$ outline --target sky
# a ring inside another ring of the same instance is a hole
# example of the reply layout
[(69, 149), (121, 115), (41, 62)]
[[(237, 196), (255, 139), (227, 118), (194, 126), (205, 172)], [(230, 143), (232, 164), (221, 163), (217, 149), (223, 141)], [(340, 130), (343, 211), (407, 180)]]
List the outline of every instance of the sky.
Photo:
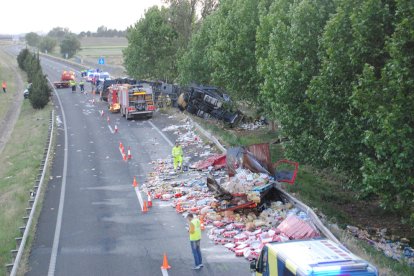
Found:
[(147, 9), (155, 5), (161, 6), (163, 1), (157, 0), (86, 0), (1, 0), (0, 29), (0, 34), (17, 34), (33, 32), (47, 33), (55, 27), (69, 28), (70, 32), (77, 33), (84, 31), (88, 31), (95, 32), (99, 26), (105, 26), (110, 29), (124, 30), (128, 27), (135, 24), (144, 14)]

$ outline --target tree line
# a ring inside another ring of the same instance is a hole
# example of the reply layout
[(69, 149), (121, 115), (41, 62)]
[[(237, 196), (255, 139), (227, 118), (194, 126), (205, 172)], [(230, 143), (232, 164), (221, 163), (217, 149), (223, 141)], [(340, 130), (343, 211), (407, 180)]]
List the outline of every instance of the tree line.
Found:
[(31, 32), (25, 35), (25, 39), (28, 45), (34, 47), (38, 48), (41, 52), (45, 53), (52, 52), (58, 44), (60, 47), (60, 52), (62, 57), (69, 58), (73, 57), (81, 48), (81, 44), (79, 39), (83, 37), (125, 37), (127, 31), (119, 31), (115, 29), (109, 29), (104, 26), (98, 27), (96, 32), (84, 31), (78, 34), (72, 33), (68, 28), (56, 27), (49, 31), (47, 35), (42, 36), (34, 32)]
[(51, 95), (51, 90), (46, 77), (43, 73), (40, 63), (39, 55), (31, 53), (28, 49), (22, 49), (17, 58), (18, 64), (21, 69), (27, 73), (27, 80), (31, 84), (29, 88), (29, 99), (31, 104), (33, 108), (37, 109), (41, 109), (45, 107), (48, 103)]
[[(216, 85), (224, 88), (234, 97), (254, 105), (270, 118), (280, 123), (282, 133), (290, 140), (285, 145), (285, 152), (288, 157), (319, 168), (328, 169), (347, 175), (348, 181), (347, 186), (357, 192), (359, 196), (368, 200), (379, 199), (383, 208), (400, 212), (406, 221), (414, 222), (414, 92), (414, 4), (412, 0), (228, 0), (215, 1), (201, 0), (170, 0), (168, 7), (153, 7), (147, 10), (144, 17), (127, 29), (128, 46), (124, 51), (125, 66), (129, 75), (137, 78), (166, 80), (184, 85), (191, 83)], [(198, 15), (197, 10), (207, 11)]]

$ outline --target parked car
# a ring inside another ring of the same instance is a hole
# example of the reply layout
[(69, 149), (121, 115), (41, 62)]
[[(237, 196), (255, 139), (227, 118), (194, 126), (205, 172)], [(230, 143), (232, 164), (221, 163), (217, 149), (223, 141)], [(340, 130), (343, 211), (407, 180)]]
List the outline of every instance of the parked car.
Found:
[(32, 83), (29, 83), (23, 93), (24, 99), (27, 99), (29, 96), (29, 91), (32, 85)]

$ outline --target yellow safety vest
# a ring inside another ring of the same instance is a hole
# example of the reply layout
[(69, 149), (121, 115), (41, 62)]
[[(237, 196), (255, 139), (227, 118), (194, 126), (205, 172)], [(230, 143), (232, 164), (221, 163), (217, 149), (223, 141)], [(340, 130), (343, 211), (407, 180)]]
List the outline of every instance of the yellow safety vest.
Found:
[(201, 239), (201, 224), (199, 219), (198, 218), (194, 218), (191, 222), (194, 226), (194, 233), (190, 234), (190, 241), (196, 241)]
[(172, 150), (172, 156), (175, 157), (182, 156), (183, 154), (183, 152), (181, 146), (176, 147), (175, 145)]

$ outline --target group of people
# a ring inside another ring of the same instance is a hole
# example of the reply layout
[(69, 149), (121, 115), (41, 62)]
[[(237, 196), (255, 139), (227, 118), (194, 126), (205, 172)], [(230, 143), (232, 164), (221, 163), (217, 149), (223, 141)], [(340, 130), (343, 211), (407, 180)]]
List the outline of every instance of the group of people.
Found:
[[(72, 90), (72, 94), (74, 92), (76, 92), (76, 86), (77, 84), (75, 80), (71, 80), (70, 79), (69, 84)], [(84, 85), (85, 85), (84, 81), (82, 79), (79, 83), (79, 85), (81, 93), (85, 93)]]
[[(197, 270), (201, 269), (203, 266), (200, 245), (202, 233), (201, 232), (201, 223), (199, 219), (190, 213), (187, 217), (189, 228), (188, 226), (189, 237), (191, 248), (193, 255), (195, 264), (192, 269)], [(183, 150), (181, 146), (177, 140), (174, 146), (172, 149), (172, 153), (174, 169), (176, 172), (177, 170), (182, 171), (183, 169)]]

